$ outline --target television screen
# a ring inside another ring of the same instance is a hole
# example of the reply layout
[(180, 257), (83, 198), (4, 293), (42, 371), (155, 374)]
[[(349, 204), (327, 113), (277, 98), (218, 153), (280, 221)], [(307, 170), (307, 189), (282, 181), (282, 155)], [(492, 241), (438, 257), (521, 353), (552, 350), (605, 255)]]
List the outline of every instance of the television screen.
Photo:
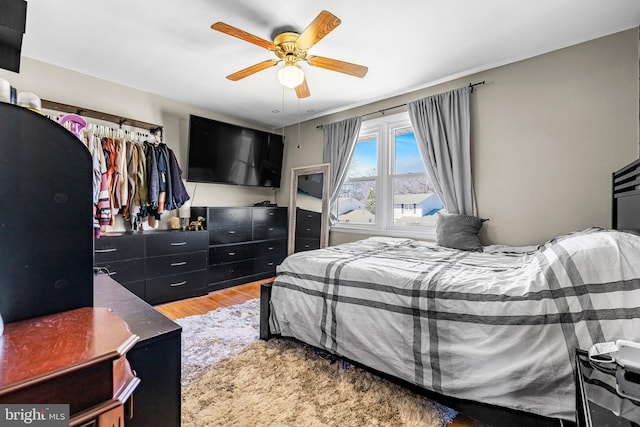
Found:
[(194, 182), (219, 183), (252, 186), (259, 186), (279, 188), (280, 182), (284, 144), (282, 135), (243, 127), (206, 118), (190, 115), (189, 142), (187, 181)]

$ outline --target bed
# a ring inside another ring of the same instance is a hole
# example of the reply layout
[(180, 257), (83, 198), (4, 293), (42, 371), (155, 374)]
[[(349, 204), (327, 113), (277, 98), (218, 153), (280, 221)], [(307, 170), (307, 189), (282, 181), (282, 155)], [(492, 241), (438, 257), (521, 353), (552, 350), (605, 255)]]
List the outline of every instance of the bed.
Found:
[(613, 224), (622, 230), (590, 228), (560, 236), (536, 247), (486, 246), (483, 251), (465, 251), (409, 239), (378, 237), (289, 256), (278, 268), (276, 280), (263, 290), (261, 337), (277, 335), (294, 338), (433, 394), (435, 399), (482, 421), (496, 425), (552, 423), (556, 419), (573, 420), (575, 412), (574, 357), (576, 348), (587, 349), (594, 343), (622, 338), (640, 342), (640, 236), (635, 233), (640, 215), (628, 212), (640, 206), (636, 185), (626, 185), (637, 178), (638, 161), (614, 173), (613, 206)]

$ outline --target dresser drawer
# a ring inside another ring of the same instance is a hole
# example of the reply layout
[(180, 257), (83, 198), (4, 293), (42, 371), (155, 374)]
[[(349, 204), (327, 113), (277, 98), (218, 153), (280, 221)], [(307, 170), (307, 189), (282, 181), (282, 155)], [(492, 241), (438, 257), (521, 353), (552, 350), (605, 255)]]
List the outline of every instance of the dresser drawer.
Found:
[(297, 252), (318, 249), (320, 248), (320, 242), (319, 238), (295, 238), (295, 247), (294, 251)]
[(146, 245), (146, 256), (150, 257), (200, 251), (206, 250), (207, 246), (207, 232), (203, 231), (199, 231), (181, 232), (180, 231), (145, 235)]
[(287, 239), (279, 239), (277, 240), (273, 240), (258, 242), (255, 244), (256, 248), (256, 257), (274, 257), (282, 259), (286, 256), (287, 248)]
[(253, 207), (252, 218), (254, 226), (262, 226), (272, 224), (272, 225), (285, 226), (286, 228), (287, 222), (287, 215), (288, 209), (280, 207)]
[(253, 208), (253, 240), (261, 240), (281, 238), (286, 238), (287, 234), (287, 208)]
[(251, 209), (247, 208), (209, 208), (207, 223), (209, 225), (232, 225), (251, 224)]
[(264, 240), (271, 239), (286, 238), (287, 234), (287, 229), (286, 225), (270, 224), (258, 225), (254, 224), (253, 237), (254, 240)]
[(252, 237), (251, 223), (240, 224), (220, 225), (210, 223), (209, 228), (209, 243), (214, 244), (237, 243), (237, 242), (250, 241)]
[(130, 235), (124, 234), (120, 236), (103, 236), (94, 240), (94, 263), (99, 264), (119, 260), (138, 258), (143, 258), (145, 255), (145, 247), (144, 240), (142, 235)]
[(208, 284), (230, 280), (250, 275), (251, 274), (251, 268), (249, 262), (245, 260), (231, 263), (212, 266), (209, 266), (207, 280)]
[(251, 261), (251, 267), (250, 274), (252, 275), (265, 273), (269, 273), (269, 276), (275, 276), (276, 268), (282, 261), (282, 258), (277, 256), (273, 256), (269, 257), (257, 258)]
[(104, 263), (96, 263), (95, 267), (101, 269), (113, 279), (121, 284), (145, 279), (145, 261), (142, 257), (137, 259), (134, 259)]
[(259, 256), (257, 244), (252, 243), (243, 243), (239, 244), (232, 244), (211, 246), (209, 250), (209, 265), (217, 265), (250, 259)]
[(153, 278), (184, 273), (190, 271), (206, 269), (207, 265), (207, 254), (205, 250), (198, 252), (192, 252), (188, 253), (147, 258), (145, 263), (146, 275), (147, 278)]
[(298, 209), (296, 215), (296, 237), (313, 238), (317, 238), (319, 239), (321, 231), (321, 214), (316, 212), (306, 210)]
[(145, 296), (147, 301), (152, 304), (164, 302), (198, 295), (202, 295), (206, 293), (206, 270), (200, 270), (187, 273), (146, 280)]

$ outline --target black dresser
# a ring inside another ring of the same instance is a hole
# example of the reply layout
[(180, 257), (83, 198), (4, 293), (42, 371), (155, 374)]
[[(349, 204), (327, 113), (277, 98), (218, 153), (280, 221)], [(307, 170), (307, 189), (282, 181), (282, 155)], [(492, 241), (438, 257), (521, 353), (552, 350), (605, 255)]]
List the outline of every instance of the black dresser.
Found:
[(119, 235), (107, 235), (94, 240), (94, 266), (107, 274), (139, 297), (151, 304), (156, 304), (206, 294), (208, 237), (205, 231), (150, 231), (139, 233), (123, 233)]
[(316, 249), (320, 249), (322, 214), (319, 212), (312, 211), (299, 208), (296, 208), (295, 245), (294, 252), (298, 252)]
[(199, 215), (205, 217), (209, 243), (207, 290), (211, 291), (267, 278), (275, 276), (275, 268), (286, 257), (287, 235), (287, 208), (281, 207), (218, 207), (196, 208), (192, 207), (192, 220)]
[(152, 426), (177, 427), (181, 426), (181, 326), (171, 320), (137, 297), (104, 274), (98, 273), (94, 279), (94, 307), (107, 307), (123, 319), (129, 327), (130, 331), (141, 338), (128, 353), (127, 358), (136, 374), (142, 380), (133, 395), (133, 418), (125, 423), (127, 427), (147, 427)]

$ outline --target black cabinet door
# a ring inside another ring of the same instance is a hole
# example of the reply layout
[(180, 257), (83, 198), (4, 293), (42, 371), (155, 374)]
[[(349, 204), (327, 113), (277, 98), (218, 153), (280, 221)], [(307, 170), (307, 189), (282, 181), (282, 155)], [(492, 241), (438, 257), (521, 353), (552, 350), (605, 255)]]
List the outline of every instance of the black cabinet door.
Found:
[(109, 276), (113, 279), (122, 284), (135, 281), (144, 280), (145, 278), (145, 261), (142, 257), (137, 259), (125, 260), (102, 263), (96, 263), (95, 267)]
[(200, 270), (181, 274), (146, 280), (146, 289), (145, 291), (146, 299), (149, 303), (154, 304), (200, 295), (203, 295), (206, 291), (206, 270)]
[(165, 276), (185, 273), (190, 271), (207, 269), (207, 254), (205, 250), (199, 252), (193, 252), (146, 258), (145, 263), (146, 277), (149, 279)]
[(109, 262), (129, 259), (142, 258), (145, 256), (144, 236), (140, 234), (123, 234), (118, 236), (103, 236), (94, 240), (94, 264), (103, 264)]
[(162, 233), (145, 235), (146, 245), (146, 256), (150, 257), (200, 251), (206, 250), (207, 244), (207, 232), (195, 231), (181, 232), (177, 231)]

